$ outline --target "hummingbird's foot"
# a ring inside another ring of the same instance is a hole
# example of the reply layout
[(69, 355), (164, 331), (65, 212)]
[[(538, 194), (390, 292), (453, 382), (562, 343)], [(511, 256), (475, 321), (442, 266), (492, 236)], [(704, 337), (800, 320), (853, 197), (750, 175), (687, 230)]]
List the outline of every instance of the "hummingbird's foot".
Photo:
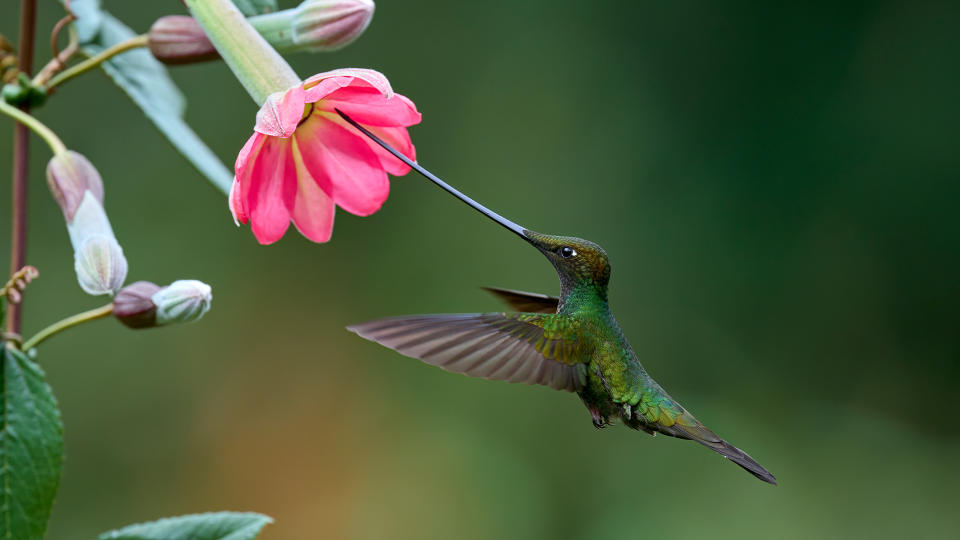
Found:
[(598, 429), (601, 429), (608, 426), (613, 424), (598, 410), (594, 410), (592, 409), (590, 410), (594, 427)]

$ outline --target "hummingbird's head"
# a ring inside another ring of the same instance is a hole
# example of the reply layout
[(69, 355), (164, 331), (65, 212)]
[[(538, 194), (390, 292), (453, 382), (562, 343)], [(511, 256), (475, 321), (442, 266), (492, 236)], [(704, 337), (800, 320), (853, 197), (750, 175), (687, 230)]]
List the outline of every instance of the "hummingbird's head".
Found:
[(588, 240), (572, 237), (546, 235), (527, 230), (523, 230), (524, 238), (542, 252), (553, 265), (557, 271), (561, 281), (562, 288), (565, 292), (571, 290), (579, 285), (593, 285), (597, 291), (605, 295), (611, 272), (611, 268), (607, 254), (600, 246)]

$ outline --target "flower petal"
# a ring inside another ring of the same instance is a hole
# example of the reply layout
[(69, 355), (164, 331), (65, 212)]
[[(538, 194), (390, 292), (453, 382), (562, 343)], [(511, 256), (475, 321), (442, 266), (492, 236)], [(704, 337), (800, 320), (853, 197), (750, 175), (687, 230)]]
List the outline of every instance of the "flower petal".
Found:
[(268, 137), (260, 133), (254, 132), (244, 145), (239, 154), (235, 163), (235, 177), (228, 203), (236, 221), (247, 224), (249, 217), (249, 200), (252, 183), (253, 165), (262, 150)]
[[(370, 126), (369, 130), (385, 142), (413, 161), (416, 161), (416, 152), (406, 127), (376, 127)], [(402, 176), (410, 172), (410, 167), (373, 141), (367, 140), (370, 146), (377, 155), (384, 170), (395, 176)], [(351, 125), (349, 129), (353, 129)]]
[(297, 131), (295, 136), (305, 167), (320, 186), (340, 206), (352, 214), (364, 216), (372, 214), (379, 209), (389, 194), (389, 182), (380, 160), (360, 133), (347, 129), (324, 114), (314, 113)]
[(309, 173), (304, 165), (296, 137), (294, 138), (292, 147), (297, 171), (297, 192), (292, 213), (293, 222), (299, 231), (307, 238), (315, 242), (326, 242), (331, 238), (334, 220), (335, 206), (333, 199), (324, 192), (316, 181)]
[(412, 101), (400, 94), (395, 94), (390, 98), (386, 98), (374, 88), (351, 86), (335, 90), (316, 104), (323, 111), (334, 112), (334, 109), (340, 109), (361, 124), (373, 126), (406, 126), (417, 124), (421, 121), (421, 115)]
[(248, 217), (245, 212), (242, 200), (240, 196), (242, 189), (239, 182), (235, 176), (228, 198), (228, 205), (236, 225), (240, 226), (241, 223), (246, 224), (248, 221)]
[(266, 135), (286, 138), (291, 136), (303, 116), (305, 108), (305, 91), (302, 85), (298, 85), (283, 92), (278, 92), (270, 95), (258, 112), (256, 118), (255, 131)]
[(290, 225), (289, 209), (293, 207), (296, 190), (296, 170), (291, 149), (291, 140), (264, 136), (262, 146), (258, 154), (245, 167), (243, 176), (237, 175), (241, 185), (241, 196), (251, 224), (252, 231), (261, 244), (270, 244), (280, 239)]
[(342, 68), (318, 74), (307, 79), (302, 86), (306, 89), (306, 102), (310, 103), (318, 101), (337, 89), (349, 86), (370, 87), (375, 89), (386, 98), (393, 97), (393, 91), (387, 78), (377, 71), (363, 68)]

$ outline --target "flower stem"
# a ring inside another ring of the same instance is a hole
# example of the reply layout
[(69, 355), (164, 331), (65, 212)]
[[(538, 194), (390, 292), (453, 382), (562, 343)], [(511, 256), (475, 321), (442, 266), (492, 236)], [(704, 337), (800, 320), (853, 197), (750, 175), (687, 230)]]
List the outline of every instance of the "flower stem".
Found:
[(278, 50), (290, 49), (295, 46), (292, 29), (293, 25), (293, 21), (296, 9), (287, 9), (246, 18), (247, 20), (260, 35), (273, 47)]
[[(12, 189), (11, 200), (11, 232), (10, 255), (11, 275), (25, 265), (27, 242), (27, 206), (29, 163), (29, 131), (25, 124), (17, 124), (14, 129)], [(35, 35), (36, 11), (36, 0), (22, 0), (19, 33), (19, 71), (29, 74), (32, 70)], [(20, 333), (22, 303), (9, 303), (7, 315), (7, 328), (9, 333), (16, 335)], [(23, 108), (26, 115), (27, 106)]]
[(17, 120), (22, 125), (33, 131), (47, 142), (54, 154), (59, 154), (67, 150), (65, 146), (59, 138), (45, 125), (33, 116), (1, 100), (0, 101), (0, 112), (9, 116)]
[(132, 49), (148, 46), (148, 36), (144, 34), (116, 44), (98, 54), (87, 59), (80, 63), (75, 65), (53, 77), (46, 85), (46, 89), (49, 90), (61, 84), (74, 77), (97, 67), (114, 56)]
[(29, 339), (25, 341), (21, 349), (24, 351), (28, 351), (33, 348), (46, 339), (62, 331), (75, 326), (112, 315), (113, 309), (113, 304), (111, 303), (101, 307), (77, 314), (57, 322), (45, 328)]
[(269, 95), (287, 90), (299, 84), (301, 80), (278, 52), (258, 33), (230, 0), (184, 0), (190, 11), (203, 28), (212, 43), (258, 106), (263, 105)]
[[(74, 25), (70, 25), (68, 30), (69, 40), (67, 47), (61, 51), (45, 65), (33, 79), (31, 83), (35, 86), (45, 86), (46, 82), (56, 73), (66, 67), (66, 62), (79, 50), (78, 35)], [(70, 19), (73, 15), (69, 15), (56, 24), (59, 24)], [(56, 44), (55, 37), (52, 46)]]

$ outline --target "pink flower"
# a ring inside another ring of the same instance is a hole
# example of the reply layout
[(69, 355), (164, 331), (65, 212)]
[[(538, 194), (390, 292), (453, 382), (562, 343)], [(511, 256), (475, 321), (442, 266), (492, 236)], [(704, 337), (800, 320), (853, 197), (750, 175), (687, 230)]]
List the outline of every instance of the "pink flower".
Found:
[(272, 244), (283, 236), (292, 221), (304, 236), (315, 242), (327, 242), (331, 236), (336, 205), (355, 215), (366, 216), (377, 211), (389, 195), (389, 182), (385, 173), (401, 176), (409, 172), (409, 167), (368, 139), (343, 120), (334, 110), (340, 109), (413, 160), (416, 152), (405, 127), (420, 123), (421, 117), (412, 101), (393, 92), (386, 78), (376, 71), (365, 69), (339, 69), (316, 75), (289, 90), (271, 95), (257, 114), (255, 130), (239, 154), (235, 166), (235, 178), (229, 198), (231, 212), (238, 223), (250, 223), (254, 234), (261, 244)]

